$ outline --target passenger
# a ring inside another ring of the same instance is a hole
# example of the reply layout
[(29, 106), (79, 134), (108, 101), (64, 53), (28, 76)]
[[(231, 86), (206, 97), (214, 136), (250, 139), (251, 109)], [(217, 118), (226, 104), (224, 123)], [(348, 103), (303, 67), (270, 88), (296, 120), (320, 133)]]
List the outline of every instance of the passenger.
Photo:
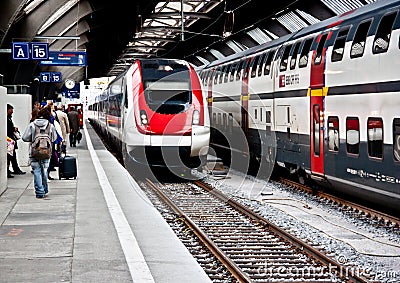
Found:
[[(31, 166), (33, 171), (34, 177), (34, 183), (36, 198), (44, 198), (48, 192), (48, 185), (47, 178), (48, 174), (47, 171), (50, 162), (50, 158), (41, 160), (34, 159), (30, 155), (31, 159)], [(34, 121), (29, 124), (24, 133), (21, 139), (26, 142), (33, 142), (36, 136), (35, 124), (41, 129), (45, 129), (50, 122), (50, 113), (49, 108), (42, 108), (39, 112), (37, 117)], [(50, 131), (49, 136), (51, 141), (54, 142), (57, 138), (57, 134), (54, 126), (50, 124)]]
[(38, 114), (40, 110), (41, 109), (35, 108), (34, 107), (31, 113), (31, 117), (30, 122), (32, 122), (36, 119)]
[(55, 115), (56, 119), (60, 125), (61, 129), (62, 135), (63, 140), (61, 144), (61, 148), (59, 152), (63, 152), (66, 153), (66, 146), (67, 136), (70, 132), (71, 131), (69, 123), (69, 120), (67, 115), (64, 111), (64, 106), (60, 104), (55, 112)]
[(76, 138), (80, 127), (79, 124), (79, 118), (78, 113), (75, 109), (75, 107), (71, 106), (69, 111), (68, 116), (70, 127), (70, 146), (72, 147), (76, 147), (77, 138)]
[(33, 110), (34, 109), (40, 110), (41, 109), (41, 105), (39, 101), (35, 101), (33, 106)]
[[(17, 142), (20, 137), (16, 136), (19, 135), (19, 131), (17, 127), (15, 127), (12, 118), (13, 112), (13, 106), (9, 104), (7, 104), (7, 136), (16, 142), (15, 143), (13, 153), (12, 155), (8, 154), (7, 155), (7, 177), (9, 178), (13, 178), (12, 174), (19, 175), (25, 174), (27, 172), (22, 171), (19, 166), (17, 160), (16, 153), (16, 149), (18, 149)], [(10, 162), (13, 168), (13, 172), (9, 170), (10, 164)]]
[(35, 101), (31, 114), (31, 118), (30, 122), (34, 121), (36, 119), (37, 115), (38, 114), (40, 109), (41, 109), (41, 105), (39, 101)]
[(48, 169), (48, 178), (49, 180), (53, 180), (54, 178), (50, 176), (50, 172), (52, 171), (56, 171), (55, 167), (58, 167), (59, 163), (59, 158), (57, 150), (58, 144), (59, 146), (62, 142), (62, 133), (61, 128), (59, 124), (56, 120), (55, 117), (54, 104), (55, 103), (51, 102), (44, 108), (48, 108), (50, 112), (50, 123), (55, 127), (57, 135), (57, 139), (52, 144), (52, 155), (50, 161), (50, 163)]

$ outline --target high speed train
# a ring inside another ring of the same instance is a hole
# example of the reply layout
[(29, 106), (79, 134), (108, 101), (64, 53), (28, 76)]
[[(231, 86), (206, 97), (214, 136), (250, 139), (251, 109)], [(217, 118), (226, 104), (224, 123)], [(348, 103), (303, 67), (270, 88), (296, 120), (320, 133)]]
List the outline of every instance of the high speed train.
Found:
[[(202, 82), (207, 91), (207, 99), (211, 117), (211, 146), (221, 152), (225, 149), (248, 156), (251, 164), (258, 163), (260, 172), (274, 168), (285, 168), (287, 172), (297, 175), (300, 180), (312, 180), (358, 199), (363, 199), (396, 211), (400, 209), (400, 1), (381, 0), (344, 14), (318, 23), (264, 44), (210, 63), (199, 71)], [(241, 135), (246, 143), (235, 142)]]
[(165, 59), (157, 59), (141, 59), (136, 61), (125, 71), (113, 80), (88, 108), (90, 122), (101, 130), (101, 131), (122, 155), (125, 165), (144, 165), (152, 167), (177, 167), (194, 168), (201, 165), (208, 150), (210, 134), (210, 124), (208, 110), (205, 96), (202, 91), (200, 79), (193, 67), (185, 60)]

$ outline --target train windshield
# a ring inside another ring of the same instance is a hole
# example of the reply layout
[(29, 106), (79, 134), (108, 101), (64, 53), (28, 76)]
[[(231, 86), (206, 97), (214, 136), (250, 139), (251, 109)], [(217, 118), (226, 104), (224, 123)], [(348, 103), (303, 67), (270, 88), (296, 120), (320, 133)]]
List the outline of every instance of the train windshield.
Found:
[(145, 82), (145, 98), (148, 105), (153, 111), (163, 114), (175, 114), (180, 113), (186, 111), (190, 106), (191, 102), (191, 96), (190, 85), (189, 81), (170, 81), (161, 80), (157, 81), (149, 81)]

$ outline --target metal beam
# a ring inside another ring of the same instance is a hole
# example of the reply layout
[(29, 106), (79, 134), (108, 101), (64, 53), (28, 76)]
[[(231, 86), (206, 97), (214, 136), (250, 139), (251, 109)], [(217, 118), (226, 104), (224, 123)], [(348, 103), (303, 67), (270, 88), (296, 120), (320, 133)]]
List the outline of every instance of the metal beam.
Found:
[[(181, 12), (179, 11), (177, 12), (164, 12), (154, 13), (150, 15), (149, 16), (148, 18), (156, 19), (159, 18), (170, 18), (181, 17)], [(198, 12), (184, 12), (184, 16), (187, 17), (199, 18), (206, 19), (211, 19), (211, 17), (204, 13)]]
[(176, 42), (176, 39), (172, 38), (153, 37), (137, 37), (139, 38), (134, 38), (130, 40), (133, 41), (155, 41), (172, 42)]

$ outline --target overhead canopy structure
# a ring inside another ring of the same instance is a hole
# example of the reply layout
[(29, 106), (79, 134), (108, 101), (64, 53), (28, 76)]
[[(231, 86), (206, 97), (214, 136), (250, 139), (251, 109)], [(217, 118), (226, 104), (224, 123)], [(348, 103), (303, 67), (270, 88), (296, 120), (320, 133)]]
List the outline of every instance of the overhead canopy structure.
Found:
[[(4, 75), (4, 84), (28, 84), (43, 71), (62, 72), (63, 81), (53, 87), (59, 87), (67, 78), (78, 82), (88, 78), (118, 75), (137, 58), (160, 57), (185, 59), (198, 67), (223, 57), (269, 41), (325, 19), (374, 2), (374, 0), (282, 0), (278, 1), (248, 0), (239, 1), (229, 0), (173, 0), (159, 1), (139, 0), (133, 1), (113, 0), (1, 0), (0, 8), (0, 74)], [(15, 61), (10, 53), (12, 42), (47, 42), (51, 51), (85, 51), (87, 56), (87, 66), (40, 66), (36, 60)]]

